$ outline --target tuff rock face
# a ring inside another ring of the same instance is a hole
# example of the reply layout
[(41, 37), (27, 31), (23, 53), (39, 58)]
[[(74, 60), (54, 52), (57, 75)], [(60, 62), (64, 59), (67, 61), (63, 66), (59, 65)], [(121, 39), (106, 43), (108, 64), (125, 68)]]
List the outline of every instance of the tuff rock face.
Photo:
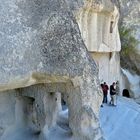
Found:
[[(127, 67), (123, 67), (124, 70), (122, 70), (122, 83), (123, 87), (121, 88), (126, 88), (130, 91), (131, 97), (135, 98), (139, 103), (140, 101), (140, 66), (140, 44), (139, 44), (136, 49), (137, 49), (137, 54), (133, 54), (133, 53), (128, 56), (128, 59), (130, 60), (121, 60), (129, 66)], [(120, 21), (122, 25), (133, 30), (134, 32), (134, 34), (133, 34), (140, 42), (140, 1), (138, 0), (132, 0), (134, 1), (128, 0), (119, 0), (117, 4), (120, 10)], [(136, 67), (137, 71), (135, 71), (132, 69), (131, 68), (132, 66)]]
[[(81, 7), (81, 4), (78, 0), (75, 6), (71, 6), (73, 10), (78, 24), (81, 32), (82, 37), (87, 48), (99, 69), (99, 76), (100, 82), (104, 82), (105, 81), (109, 84), (120, 79), (120, 58), (119, 53), (121, 49), (120, 39), (118, 29), (119, 12), (113, 1), (109, 0), (108, 1), (104, 0), (100, 1), (90, 0), (81, 1), (84, 3)], [(77, 8), (78, 6), (79, 4), (79, 8)]]
[[(60, 106), (60, 102), (61, 98), (59, 93), (64, 94), (69, 110), (69, 123), (72, 138), (76, 140), (99, 140), (103, 139), (100, 129), (98, 117), (99, 113), (99, 109), (102, 99), (102, 95), (99, 84), (98, 78), (98, 71), (95, 63), (89, 55), (82, 40), (78, 26), (70, 8), (71, 5), (62, 0), (7, 0), (5, 1), (0, 1), (0, 70), (0, 103), (2, 107), (0, 109), (0, 139), (2, 140), (31, 139), (38, 139), (43, 140), (48, 139), (49, 130), (57, 124), (57, 117)], [(25, 138), (23, 134), (27, 134)], [(18, 130), (18, 135), (16, 134)]]

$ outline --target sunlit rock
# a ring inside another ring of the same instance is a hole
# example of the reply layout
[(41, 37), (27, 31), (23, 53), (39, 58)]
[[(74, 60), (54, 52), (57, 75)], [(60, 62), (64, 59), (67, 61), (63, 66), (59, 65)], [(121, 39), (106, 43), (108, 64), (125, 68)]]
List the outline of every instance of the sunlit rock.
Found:
[[(3, 109), (0, 115), (0, 122), (6, 122), (0, 124), (0, 134), (2, 140), (37, 140), (49, 139), (49, 135), (52, 130), (57, 127), (57, 117), (60, 106), (60, 96), (58, 92), (65, 94), (67, 98), (66, 100), (69, 110), (69, 125), (73, 139), (80, 140), (99, 140), (103, 139), (99, 123), (99, 110), (102, 100), (102, 94), (98, 77), (98, 71), (95, 63), (89, 55), (83, 41), (77, 24), (72, 12), (67, 4), (62, 0), (9, 0), (0, 2), (0, 20), (1, 18), (0, 27), (0, 87), (1, 95), (6, 96), (6, 99), (0, 99), (0, 104), (4, 106), (7, 105), (8, 110)], [(10, 120), (5, 120), (9, 117), (10, 112), (12, 111)], [(12, 100), (9, 101), (10, 96), (12, 96)], [(5, 111), (9, 112), (6, 115)]]
[(100, 82), (104, 82), (105, 81), (109, 84), (120, 79), (120, 59), (119, 52), (121, 49), (121, 47), (118, 29), (119, 12), (117, 8), (113, 2), (109, 0), (109, 1), (104, 0), (102, 1), (97, 1), (91, 0), (89, 1), (85, 1), (84, 5), (78, 9), (75, 13), (76, 17), (81, 33), (83, 39), (86, 46), (92, 57), (95, 61), (99, 69), (99, 74)]

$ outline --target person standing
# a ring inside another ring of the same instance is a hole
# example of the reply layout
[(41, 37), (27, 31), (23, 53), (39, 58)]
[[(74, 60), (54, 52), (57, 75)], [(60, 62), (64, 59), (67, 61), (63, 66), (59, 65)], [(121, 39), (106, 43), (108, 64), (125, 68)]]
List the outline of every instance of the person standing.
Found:
[(113, 83), (110, 87), (110, 93), (111, 99), (110, 104), (114, 106), (117, 106), (115, 104), (116, 92), (115, 86), (115, 82), (113, 82)]
[(103, 99), (103, 103), (107, 103), (107, 99), (108, 91), (109, 89), (107, 84), (105, 83), (107, 82), (104, 82), (103, 87), (103, 96), (104, 94)]
[(116, 84), (116, 95), (120, 95), (120, 90), (119, 81), (117, 81)]
[(117, 103), (117, 99), (120, 94), (120, 90), (119, 81), (117, 81), (116, 84), (116, 105)]

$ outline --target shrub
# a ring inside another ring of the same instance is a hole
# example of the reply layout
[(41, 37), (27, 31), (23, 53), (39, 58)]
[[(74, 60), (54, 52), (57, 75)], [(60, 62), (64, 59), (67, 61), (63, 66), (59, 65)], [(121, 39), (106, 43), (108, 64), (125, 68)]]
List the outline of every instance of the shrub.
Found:
[(140, 70), (138, 66), (139, 62), (139, 59), (138, 58), (140, 57), (138, 53), (137, 54), (137, 50), (136, 48), (140, 42), (136, 39), (134, 35), (136, 35), (133, 33), (135, 33), (133, 29), (129, 28), (124, 27), (126, 26), (121, 26), (119, 29), (120, 35), (121, 45), (121, 49), (122, 47), (120, 54), (120, 61), (121, 67), (125, 68), (126, 69), (130, 70), (130, 72), (140, 74)]
[(136, 46), (137, 48), (137, 46), (140, 42), (135, 38), (134, 34), (134, 30), (129, 28), (127, 28), (123, 26), (122, 25), (119, 29), (120, 35), (121, 44), (122, 50), (121, 51), (121, 55), (127, 56), (133, 53), (137, 53)]

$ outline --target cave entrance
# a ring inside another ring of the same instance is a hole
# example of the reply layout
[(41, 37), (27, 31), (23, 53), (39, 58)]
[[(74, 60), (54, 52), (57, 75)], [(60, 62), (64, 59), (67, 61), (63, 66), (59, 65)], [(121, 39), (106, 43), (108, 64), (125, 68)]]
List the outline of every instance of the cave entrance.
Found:
[(30, 97), (23, 96), (20, 96), (16, 97), (16, 104), (15, 109), (16, 125), (17, 125), (21, 127), (26, 127), (32, 125), (33, 121), (32, 122), (34, 115), (34, 103), (35, 99)]
[[(58, 139), (59, 135), (59, 140), (74, 139), (91, 139), (93, 135), (90, 135), (90, 131), (94, 133), (96, 127), (98, 128), (98, 119), (96, 115), (97, 111), (98, 104), (94, 104), (96, 98), (95, 93), (93, 94), (92, 88), (85, 88), (89, 85), (87, 83), (83, 85), (79, 84), (79, 78), (77, 79), (72, 79), (73, 81), (68, 80), (63, 82), (53, 83), (47, 83), (38, 84), (27, 87), (17, 89), (15, 94), (16, 96), (16, 109), (15, 114), (16, 118), (11, 128), (14, 133), (12, 136), (12, 140), (20, 139), (25, 140), (38, 139), (42, 139), (46, 140), (47, 139), (51, 140)], [(11, 133), (7, 133), (3, 140), (7, 139)], [(64, 107), (61, 100), (64, 100)], [(17, 134), (18, 129), (18, 136)], [(100, 129), (99, 132), (100, 134)]]
[[(23, 126), (23, 125), (31, 127), (34, 134), (42, 135), (42, 133), (51, 139), (57, 139), (57, 134), (62, 135), (62, 139), (72, 136), (72, 132), (70, 127), (69, 126), (69, 111), (71, 107), (72, 103), (70, 102), (71, 98), (69, 94), (71, 90), (71, 87), (68, 88), (70, 89), (66, 89), (66, 83), (53, 83), (48, 84), (38, 84), (23, 88), (16, 90), (18, 91), (18, 95), (16, 101), (16, 119), (19, 126)], [(49, 134), (46, 133), (50, 132), (49, 133)], [(20, 114), (19, 116), (17, 115)]]

